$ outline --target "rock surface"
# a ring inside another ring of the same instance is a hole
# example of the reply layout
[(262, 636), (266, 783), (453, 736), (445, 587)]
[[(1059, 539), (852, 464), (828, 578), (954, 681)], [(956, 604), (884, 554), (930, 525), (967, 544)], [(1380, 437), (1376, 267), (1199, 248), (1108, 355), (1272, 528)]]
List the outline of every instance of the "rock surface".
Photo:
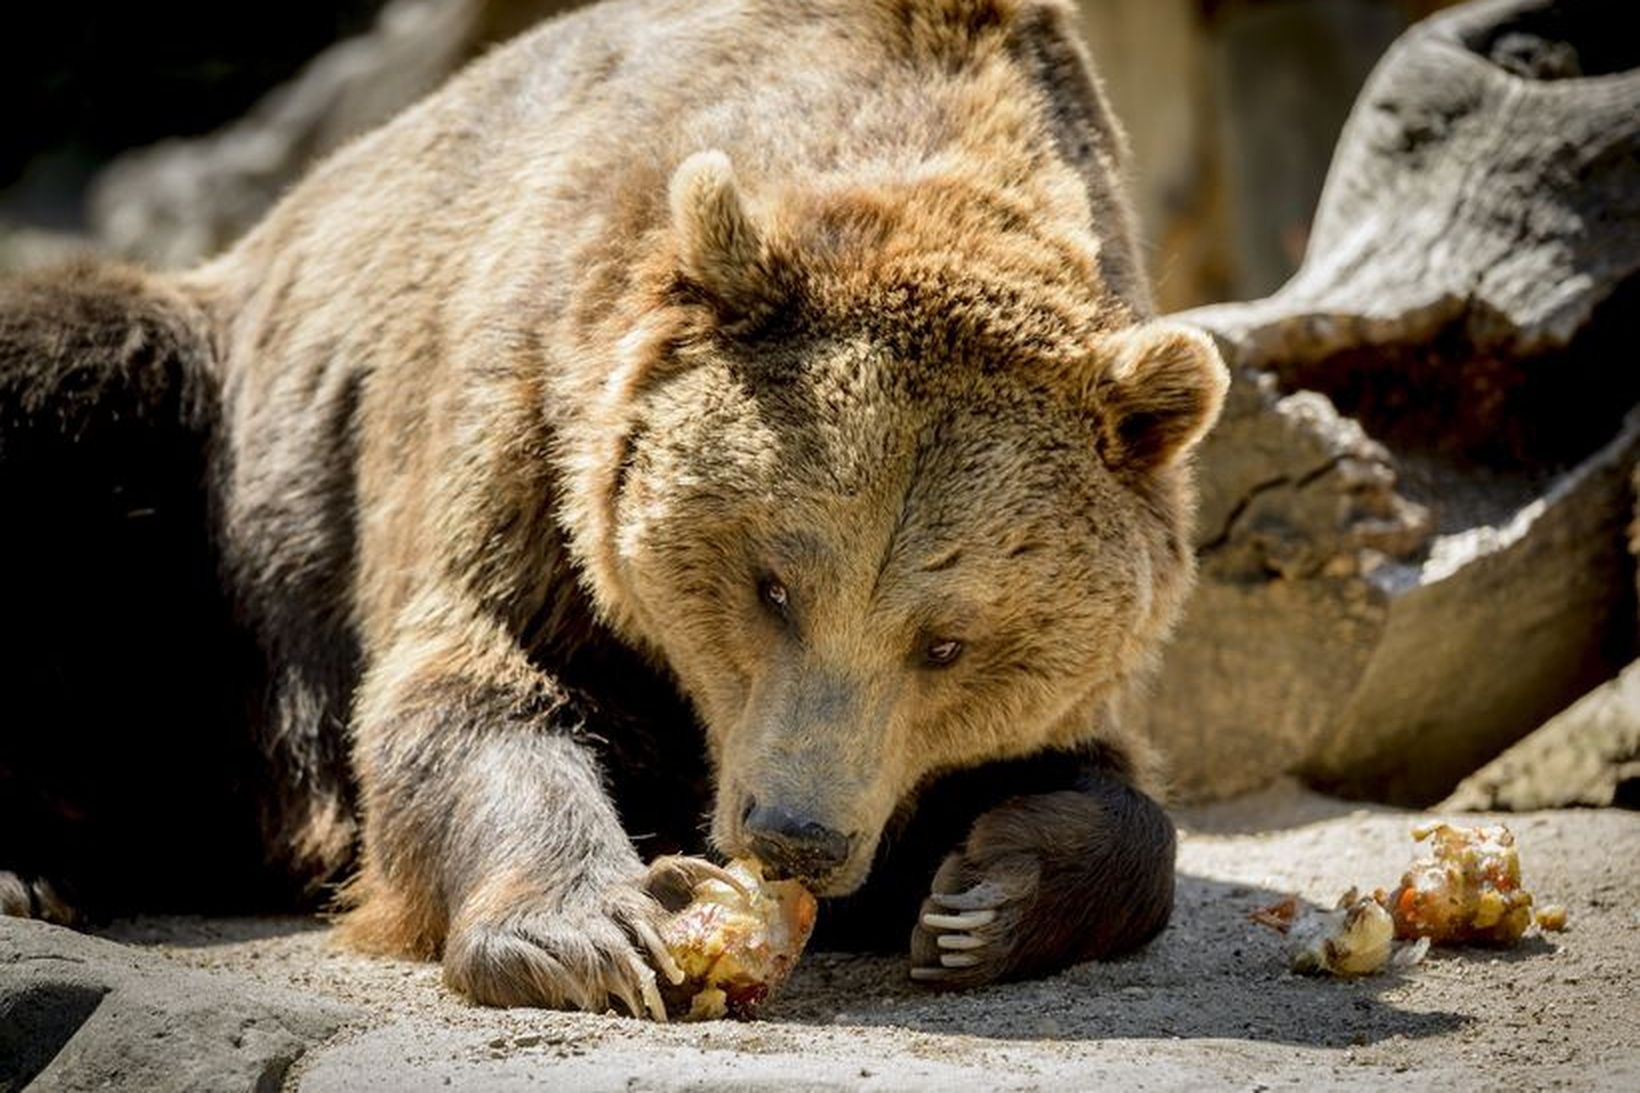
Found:
[(1456, 811), (1506, 810), (1519, 811), (1580, 805), (1602, 807), (1618, 802), (1628, 807), (1640, 807), (1640, 661), (1635, 661), (1615, 679), (1590, 692), (1480, 770), (1463, 781), (1440, 808)]
[(327, 1039), (360, 1011), (334, 1001), (306, 996), (284, 986), (264, 986), (188, 968), (184, 962), (34, 921), (0, 917), (0, 1091), (31, 1087), (43, 1090), (120, 1089), (277, 1090), (291, 1065), (310, 1047)]
[[(1640, 814), (1605, 809), (1505, 816), (1519, 837), (1526, 883), (1541, 899), (1568, 905), (1569, 932), (1531, 937), (1514, 950), (1439, 950), (1409, 974), (1350, 982), (1301, 978), (1288, 972), (1283, 938), (1247, 920), (1247, 913), (1290, 894), (1329, 906), (1348, 885), (1391, 885), (1415, 856), (1409, 832), (1419, 815), (1354, 807), (1285, 788), (1258, 796), (1184, 812), (1179, 907), (1171, 926), (1146, 951), (1115, 963), (1082, 966), (1050, 979), (954, 995), (929, 994), (908, 983), (903, 958), (809, 953), (764, 1022), (658, 1026), (615, 1016), (476, 1009), (445, 993), (435, 966), (358, 957), (335, 950), (320, 923), (303, 919), (219, 920), (164, 918), (117, 923), (110, 932), (130, 947), (95, 942), (97, 959), (163, 965), (196, 983), (227, 984), (231, 994), (200, 992), (195, 1019), (215, 1021), (227, 998), (278, 995), (351, 1008), (357, 1019), (297, 1060), (285, 1088), (311, 1091), (444, 1089), (659, 1090), (999, 1089), (1269, 1087), (1477, 1090), (1554, 1087), (1625, 1090), (1640, 1084), (1640, 1013), (1630, 999), (1640, 968), (1640, 875), (1631, 867), (1640, 842)], [(112, 1021), (86, 1025), (79, 1037), (126, 1044), (133, 1034)], [(174, 1071), (159, 1087), (186, 1087), (186, 1075)], [(13, 962), (0, 964), (0, 984), (16, 981)], [(156, 994), (156, 1010), (175, 1004)]]
[(1236, 376), (1224, 417), (1200, 453), (1204, 499), (1198, 544), (1204, 578), (1151, 696), (1136, 712), (1174, 756), (1178, 790), (1193, 798), (1235, 794), (1293, 770), (1338, 793), (1421, 805), (1443, 798), (1460, 779), (1626, 664), (1635, 654), (1634, 573), (1625, 538), (1640, 425), (1624, 416), (1640, 399), (1634, 302), (1640, 297), (1640, 52), (1617, 32), (1614, 7), (1543, 0), (1484, 0), (1429, 19), (1399, 40), (1369, 80), (1341, 138), (1303, 267), (1275, 296), (1181, 313), (1217, 337)]

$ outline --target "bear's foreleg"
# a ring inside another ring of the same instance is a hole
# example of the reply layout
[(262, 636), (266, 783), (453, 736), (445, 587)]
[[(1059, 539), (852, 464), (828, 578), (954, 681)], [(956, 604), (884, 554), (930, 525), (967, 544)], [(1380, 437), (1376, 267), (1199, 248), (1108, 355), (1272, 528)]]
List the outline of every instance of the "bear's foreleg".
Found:
[(946, 857), (918, 914), (911, 941), (911, 976), (934, 987), (959, 988), (1052, 973), (1078, 962), (1124, 954), (1149, 940), (1166, 925), (1174, 901), (1175, 832), (1170, 820), (1158, 804), (1111, 771), (1086, 770), (1072, 789), (1017, 797), (984, 813), (973, 823), (965, 841)]
[(632, 1014), (665, 1018), (654, 974), (682, 978), (655, 931), (664, 912), (654, 895), (720, 871), (702, 860), (662, 858), (646, 869), (624, 832), (587, 739), (595, 731), (561, 689), (513, 652), (486, 657), (468, 645), (421, 653), (406, 671), (407, 651), (390, 652), (366, 680), (356, 714), (356, 756), (363, 794), (365, 841), (362, 871), (349, 894), (356, 906), (343, 923), (344, 936), (359, 948), (431, 957), (441, 954), (447, 984), (481, 1003), (603, 1010), (615, 1004)]

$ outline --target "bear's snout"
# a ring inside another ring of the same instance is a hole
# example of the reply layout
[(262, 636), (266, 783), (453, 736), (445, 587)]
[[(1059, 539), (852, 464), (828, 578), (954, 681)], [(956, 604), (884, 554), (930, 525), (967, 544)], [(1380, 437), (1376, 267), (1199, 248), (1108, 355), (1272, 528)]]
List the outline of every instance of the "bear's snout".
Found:
[(815, 821), (778, 807), (761, 804), (754, 801), (743, 814), (742, 829), (755, 856), (774, 873), (808, 882), (813, 887), (818, 887), (847, 862), (854, 838)]

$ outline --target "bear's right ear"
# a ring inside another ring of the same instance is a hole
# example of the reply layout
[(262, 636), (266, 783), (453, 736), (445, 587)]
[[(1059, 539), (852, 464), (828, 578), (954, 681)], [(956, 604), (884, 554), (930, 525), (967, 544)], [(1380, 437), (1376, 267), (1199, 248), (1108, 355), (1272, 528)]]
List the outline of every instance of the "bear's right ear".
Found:
[(1229, 385), (1229, 374), (1213, 341), (1203, 332), (1174, 322), (1151, 322), (1110, 336), (1098, 354), (1103, 360), (1090, 392), (1099, 423), (1100, 451), (1109, 465), (1118, 470), (1151, 470), (1174, 462), (1197, 444), (1217, 420)]
[(684, 281), (709, 299), (728, 318), (749, 318), (770, 309), (776, 301), (776, 290), (763, 239), (741, 193), (729, 158), (722, 151), (708, 150), (689, 156), (674, 172), (669, 189), (671, 217), (678, 244), (679, 273)]

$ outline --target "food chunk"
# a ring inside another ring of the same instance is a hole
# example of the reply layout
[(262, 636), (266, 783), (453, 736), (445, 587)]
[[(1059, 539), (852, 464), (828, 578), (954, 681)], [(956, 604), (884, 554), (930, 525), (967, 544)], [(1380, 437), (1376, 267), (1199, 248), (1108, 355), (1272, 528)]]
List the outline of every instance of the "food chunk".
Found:
[(1373, 897), (1360, 895), (1351, 888), (1334, 911), (1298, 917), (1292, 928), (1292, 969), (1305, 974), (1331, 974), (1343, 977), (1368, 975), (1380, 971), (1391, 959), (1396, 927), (1389, 913)]
[(1536, 920), (1540, 930), (1552, 932), (1560, 932), (1566, 930), (1568, 912), (1564, 905), (1552, 904), (1544, 907), (1537, 912)]
[[(1437, 822), (1414, 828), (1413, 838), (1430, 843), (1432, 853), (1415, 861), (1392, 892), (1379, 888), (1369, 897), (1351, 888), (1332, 911), (1302, 910), (1295, 896), (1250, 913), (1250, 919), (1290, 936), (1292, 969), (1303, 973), (1348, 976), (1369, 975), (1387, 966), (1408, 967), (1420, 962), (1431, 944), (1510, 944), (1520, 939), (1533, 923), (1533, 896), (1522, 887), (1519, 858), (1513, 834), (1504, 826), (1465, 828)], [(1538, 912), (1536, 922), (1541, 930), (1565, 930), (1566, 908), (1553, 904)]]
[(790, 974), (814, 926), (817, 906), (814, 896), (799, 881), (765, 881), (760, 864), (748, 859), (729, 863), (725, 872), (740, 884), (739, 889), (721, 879), (705, 879), (695, 885), (692, 900), (668, 920), (661, 929), (662, 939), (684, 975), (682, 983), (661, 986), (669, 1015), (686, 1020), (707, 1020), (728, 1016), (746, 1020), (754, 1017), (758, 1008)]
[(1532, 895), (1521, 887), (1520, 862), (1513, 834), (1504, 826), (1465, 828), (1435, 822), (1413, 830), (1414, 839), (1431, 842), (1432, 855), (1416, 860), (1395, 890), (1380, 898), (1394, 918), (1396, 936), (1405, 939), (1428, 937), (1435, 944), (1487, 943), (1508, 944), (1518, 940), (1532, 923)]

